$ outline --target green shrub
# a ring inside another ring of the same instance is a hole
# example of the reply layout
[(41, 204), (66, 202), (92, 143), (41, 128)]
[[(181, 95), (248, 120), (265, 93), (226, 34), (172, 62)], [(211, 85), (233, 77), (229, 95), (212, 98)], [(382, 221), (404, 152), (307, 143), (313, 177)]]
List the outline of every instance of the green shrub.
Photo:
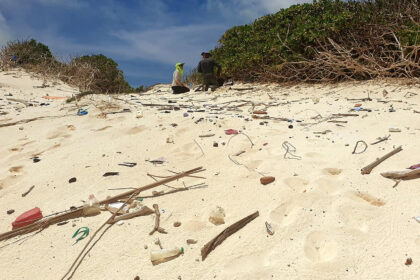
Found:
[[(403, 51), (404, 55), (410, 56), (411, 48), (419, 45), (419, 30), (420, 14), (417, 0), (340, 1), (336, 0), (319, 0), (309, 4), (294, 5), (287, 9), (260, 18), (248, 25), (236, 26), (226, 31), (219, 40), (219, 45), (211, 52), (216, 60), (222, 64), (225, 74), (241, 80), (312, 80), (318, 80), (320, 76), (303, 65), (321, 60), (333, 68), (337, 67), (346, 72), (352, 73), (352, 69), (346, 69), (338, 65), (332, 65), (334, 59), (358, 64), (358, 67), (367, 67), (364, 72), (374, 71), (374, 63), (368, 59), (363, 62), (364, 55), (374, 58), (379, 65), (384, 68), (389, 68), (399, 63), (396, 51)], [(378, 75), (395, 75), (392, 71), (381, 71)], [(323, 55), (327, 53), (334, 54), (328, 62)], [(346, 52), (347, 58), (336, 58)], [(336, 75), (338, 80), (348, 75)], [(386, 64), (382, 61), (387, 56)], [(414, 60), (413, 65), (418, 61)]]
[(77, 87), (83, 92), (106, 93), (121, 93), (144, 92), (143, 86), (133, 89), (125, 79), (122, 71), (118, 68), (118, 64), (113, 60), (101, 54), (97, 55), (84, 56), (75, 58), (68, 63), (58, 61), (52, 54), (49, 47), (32, 39), (31, 40), (10, 42), (0, 50), (0, 64), (1, 68), (6, 69), (12, 67), (21, 67), (29, 71), (37, 73), (43, 76), (48, 76), (57, 78), (69, 84)]

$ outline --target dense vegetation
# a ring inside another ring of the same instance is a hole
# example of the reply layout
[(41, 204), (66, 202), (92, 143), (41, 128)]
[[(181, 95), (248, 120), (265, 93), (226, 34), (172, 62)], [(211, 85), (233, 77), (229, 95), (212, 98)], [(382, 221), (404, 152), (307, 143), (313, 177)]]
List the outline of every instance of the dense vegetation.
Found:
[(54, 77), (79, 88), (82, 91), (87, 91), (95, 93), (124, 93), (139, 92), (143, 91), (143, 86), (136, 88), (132, 88), (125, 79), (122, 71), (118, 68), (118, 64), (113, 60), (101, 54), (73, 58), (67, 63), (61, 62), (54, 57), (48, 46), (47, 46), (32, 39), (30, 40), (10, 42), (0, 50), (0, 65), (2, 69), (20, 67), (39, 74), (45, 77)]
[(234, 27), (228, 30), (219, 40), (219, 44), (212, 52), (215, 59), (222, 64), (225, 74), (234, 78), (244, 80), (285, 82), (283, 81), (301, 81), (314, 82), (370, 79), (379, 77), (420, 78), (420, 35), (420, 12), (418, 0), (389, 0), (355, 1), (319, 0), (309, 4), (295, 5), (258, 19), (252, 24)]

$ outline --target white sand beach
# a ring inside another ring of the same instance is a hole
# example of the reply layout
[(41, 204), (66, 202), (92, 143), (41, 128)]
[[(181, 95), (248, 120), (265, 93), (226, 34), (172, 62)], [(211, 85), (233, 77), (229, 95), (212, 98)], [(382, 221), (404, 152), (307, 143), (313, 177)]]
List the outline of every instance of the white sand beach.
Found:
[[(364, 279), (420, 279), (420, 223), (412, 218), (420, 215), (420, 179), (402, 181), (394, 188), (395, 182), (380, 175), (381, 172), (403, 170), (420, 162), (420, 90), (417, 86), (375, 81), (319, 85), (282, 86), (278, 85), (240, 84), (221, 88), (214, 92), (192, 92), (182, 95), (171, 95), (170, 85), (158, 85), (144, 94), (110, 95), (90, 95), (77, 102), (68, 103), (63, 99), (46, 99), (42, 97), (70, 97), (79, 91), (61, 82), (39, 80), (22, 71), (0, 72), (0, 233), (12, 230), (12, 223), (21, 213), (38, 206), (46, 216), (79, 206), (93, 193), (99, 200), (127, 191), (109, 189), (141, 187), (155, 181), (146, 174), (165, 176), (202, 166), (206, 171), (196, 174), (207, 179), (185, 177), (142, 193), (144, 206), (158, 205), (161, 212), (160, 225), (169, 233), (148, 235), (155, 223), (155, 215), (126, 219), (122, 225), (115, 225), (105, 232), (75, 272), (72, 279), (168, 279), (202, 280), (215, 279), (297, 279), (301, 280)], [(103, 210), (100, 215), (73, 219), (60, 226), (52, 225), (36, 234), (31, 233), (0, 242), (0, 279), (61, 279), (91, 236), (112, 214)], [(259, 216), (223, 242), (202, 262), (200, 252), (202, 247), (224, 229), (258, 210)], [(160, 249), (155, 243), (158, 237), (164, 249), (175, 246), (184, 247), (184, 253), (177, 258), (155, 266), (150, 262), (150, 251)], [(403, 149), (374, 168), (370, 174), (362, 175), (360, 169), (399, 146)], [(217, 226), (209, 222), (209, 214), (217, 205), (225, 210), (225, 223)], [(207, 186), (154, 197), (152, 191), (167, 191), (203, 183)], [(72, 236), (79, 227), (88, 227), (91, 235), (75, 244)], [(254, 110), (266, 110), (268, 119), (252, 119)], [(276, 180), (266, 186), (259, 183), (262, 176), (273, 176)], [(360, 139), (369, 145), (364, 153), (362, 143), (352, 155), (355, 145)], [(265, 222), (272, 224), (274, 235), (267, 234)], [(226, 129), (238, 129), (239, 135), (226, 135)], [(89, 114), (78, 116), (76, 111), (84, 107)], [(117, 176), (103, 177), (105, 172), (120, 172)], [(359, 102), (364, 110), (351, 112)], [(389, 140), (370, 145), (390, 134)], [(125, 162), (136, 163), (134, 167), (118, 165)], [(198, 240), (196, 244), (187, 244), (186, 239)], [(160, 158), (164, 163), (156, 164), (149, 162)], [(333, 114), (356, 114), (339, 118)], [(136, 118), (138, 110), (142, 110), (143, 118)], [(398, 128), (402, 132), (389, 132), (389, 128)], [(21, 195), (32, 186), (36, 186), (25, 196)], [(412, 265), (405, 265), (407, 258), (412, 258)], [(180, 227), (173, 227), (174, 222), (181, 222)], [(78, 181), (69, 183), (73, 176)], [(33, 162), (36, 155), (40, 162)]]

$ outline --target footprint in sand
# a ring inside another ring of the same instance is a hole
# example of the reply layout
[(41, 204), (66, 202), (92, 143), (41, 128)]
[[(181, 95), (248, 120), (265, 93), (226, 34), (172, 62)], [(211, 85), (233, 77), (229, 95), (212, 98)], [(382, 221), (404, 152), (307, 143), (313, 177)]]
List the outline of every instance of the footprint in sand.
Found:
[(325, 174), (335, 176), (341, 174), (342, 170), (337, 168), (327, 168), (323, 169), (323, 171)]
[(137, 134), (145, 130), (147, 128), (144, 126), (138, 126), (128, 129), (128, 132), (127, 130), (126, 134), (131, 135)]
[(193, 142), (192, 142), (185, 144), (178, 148), (174, 149), (173, 154), (177, 156), (178, 159), (186, 160), (191, 158), (194, 157), (201, 155), (201, 151), (199, 147)]
[(284, 183), (293, 190), (297, 192), (304, 192), (307, 188), (308, 183), (309, 185), (309, 181), (305, 179), (298, 177), (289, 177), (284, 180)]
[(97, 129), (96, 129), (93, 131), (98, 132), (106, 130), (112, 127), (113, 126), (107, 126)]
[(71, 131), (77, 130), (75, 129), (77, 128), (73, 125), (67, 125), (67, 129)]
[(284, 227), (288, 226), (295, 222), (297, 218), (299, 209), (293, 204), (295, 203), (283, 203), (273, 210), (271, 211), (270, 216), (271, 220), (276, 223)]
[(20, 173), (22, 171), (23, 167), (24, 166), (14, 166), (16, 167), (11, 167), (9, 170), (9, 172), (14, 173)]
[(369, 229), (369, 224), (368, 226), (369, 221), (373, 219), (376, 216), (375, 211), (372, 211), (372, 207), (353, 203), (349, 203), (339, 207), (338, 212), (339, 216), (339, 220), (343, 222), (348, 228), (356, 230), (362, 232), (367, 232)]
[(317, 186), (317, 190), (323, 192), (328, 195), (337, 195), (340, 191), (339, 185), (340, 186), (339, 182), (329, 178), (329, 176), (327, 179), (325, 175), (324, 178), (322, 177), (318, 179), (314, 182)]
[(61, 127), (59, 129), (48, 134), (47, 138), (50, 139), (63, 138), (67, 138), (71, 137), (71, 135), (66, 133), (65, 129), (63, 129), (67, 127)]
[(320, 231), (314, 231), (309, 234), (306, 237), (304, 245), (304, 251), (307, 258), (313, 262), (327, 262), (332, 260), (336, 257), (338, 249), (337, 243), (330, 235)]
[(357, 197), (369, 203), (374, 206), (380, 207), (385, 205), (386, 203), (377, 198), (366, 193), (358, 192), (354, 192), (353, 194)]
[(184, 229), (185, 230), (191, 232), (197, 232), (201, 230), (206, 228), (207, 227), (207, 223), (203, 221), (196, 220), (193, 220), (186, 222), (183, 227)]

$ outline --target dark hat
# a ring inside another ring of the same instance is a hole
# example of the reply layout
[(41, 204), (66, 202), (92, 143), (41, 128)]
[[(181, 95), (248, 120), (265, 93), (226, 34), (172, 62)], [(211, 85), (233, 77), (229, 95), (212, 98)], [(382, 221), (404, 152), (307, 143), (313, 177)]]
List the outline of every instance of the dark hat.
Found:
[(204, 56), (205, 55), (210, 57), (212, 55), (210, 53), (206, 52), (202, 52), (201, 55)]

